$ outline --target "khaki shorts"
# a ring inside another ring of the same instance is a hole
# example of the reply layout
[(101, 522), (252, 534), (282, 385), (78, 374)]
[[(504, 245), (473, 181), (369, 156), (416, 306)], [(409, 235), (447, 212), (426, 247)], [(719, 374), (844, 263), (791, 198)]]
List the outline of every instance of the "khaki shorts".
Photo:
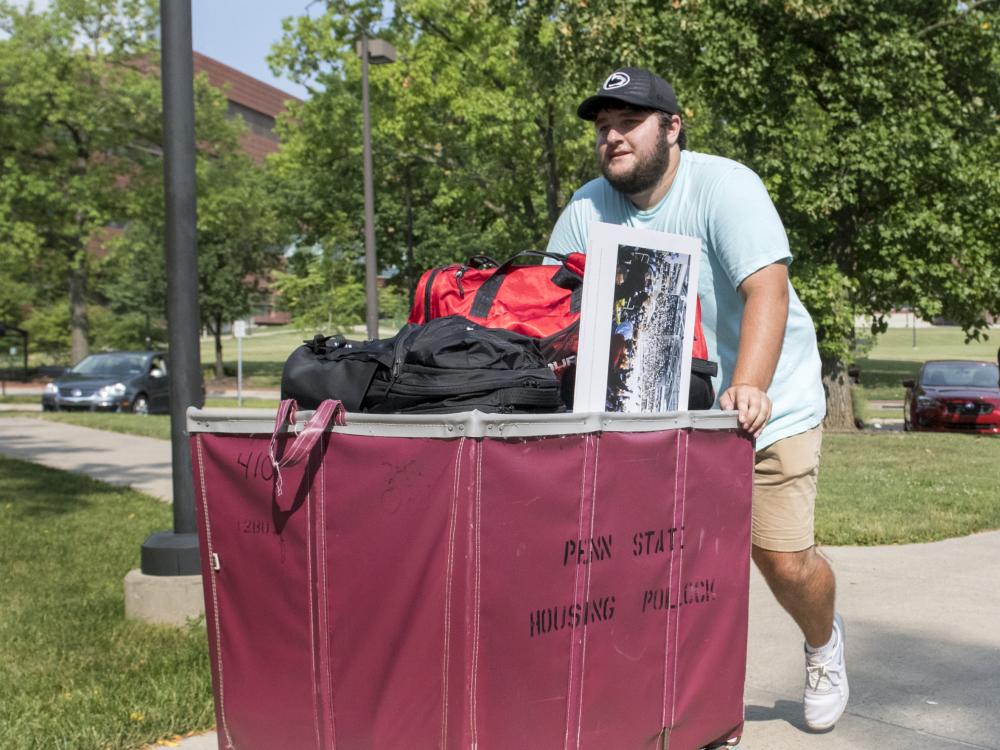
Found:
[(794, 553), (814, 546), (814, 514), (822, 436), (821, 425), (804, 432), (778, 441), (756, 453), (755, 466), (752, 517), (752, 544), (767, 550)]

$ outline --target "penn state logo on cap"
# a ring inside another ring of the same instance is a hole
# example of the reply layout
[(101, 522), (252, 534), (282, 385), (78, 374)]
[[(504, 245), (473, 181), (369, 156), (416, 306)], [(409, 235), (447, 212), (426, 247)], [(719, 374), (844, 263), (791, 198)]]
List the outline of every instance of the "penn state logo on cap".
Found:
[(617, 71), (609, 76), (604, 83), (602, 87), (605, 90), (613, 90), (621, 88), (628, 85), (631, 80), (630, 76), (626, 73), (622, 71)]

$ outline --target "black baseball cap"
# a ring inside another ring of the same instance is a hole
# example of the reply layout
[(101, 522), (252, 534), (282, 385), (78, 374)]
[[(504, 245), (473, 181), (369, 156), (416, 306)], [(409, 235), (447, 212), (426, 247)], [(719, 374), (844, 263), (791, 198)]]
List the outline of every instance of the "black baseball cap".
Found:
[(622, 67), (608, 76), (595, 95), (586, 99), (579, 105), (577, 113), (580, 118), (591, 121), (595, 120), (599, 111), (606, 106), (623, 103), (646, 109), (658, 110), (672, 114), (679, 114), (679, 108), (674, 90), (667, 81), (645, 69), (633, 67)]

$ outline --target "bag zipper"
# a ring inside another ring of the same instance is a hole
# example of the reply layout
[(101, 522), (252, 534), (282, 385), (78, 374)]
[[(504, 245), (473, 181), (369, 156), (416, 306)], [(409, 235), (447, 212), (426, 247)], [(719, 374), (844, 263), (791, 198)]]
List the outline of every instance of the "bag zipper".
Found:
[[(543, 381), (532, 376), (528, 376), (512, 382), (508, 379), (483, 381), (478, 383), (473, 393), (478, 393), (494, 391), (507, 391), (521, 389), (527, 393), (547, 395), (547, 392), (558, 393), (560, 388), (557, 381)], [(396, 382), (391, 385), (393, 395), (406, 395), (419, 396), (440, 394), (445, 395), (456, 395), (456, 385), (426, 386), (418, 386), (410, 384)], [(385, 394), (389, 393), (388, 387)]]

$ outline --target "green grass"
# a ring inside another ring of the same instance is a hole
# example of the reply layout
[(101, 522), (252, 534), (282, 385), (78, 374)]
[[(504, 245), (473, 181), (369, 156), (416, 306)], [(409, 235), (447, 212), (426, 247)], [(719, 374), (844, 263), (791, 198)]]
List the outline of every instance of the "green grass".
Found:
[(0, 456), (0, 627), (0, 746), (6, 750), (84, 750), (137, 748), (179, 732), (209, 728), (214, 722), (207, 645), (203, 624), (179, 630), (124, 620), (123, 578), (130, 569), (138, 566), (140, 544), (149, 533), (171, 528), (171, 507), (128, 489), (115, 488), (87, 478)]
[(861, 358), (856, 361), (860, 371), (860, 387), (865, 398), (871, 400), (902, 400), (905, 390), (902, 384), (902, 380), (908, 378), (916, 378), (922, 362), (900, 361), (872, 358)]
[[(170, 440), (170, 415), (154, 415), (142, 416), (125, 413), (99, 412), (57, 412), (19, 411), (17, 412), (0, 412), (0, 417), (30, 417), (108, 431), (166, 440)], [(279, 401), (270, 399), (243, 399), (243, 408), (277, 408)], [(237, 409), (237, 399), (211, 398), (206, 400), (206, 407)], [(31, 403), (38, 403), (36, 397)]]
[(0, 404), (38, 404), (40, 399), (38, 395), (8, 394), (9, 395), (0, 396)]
[(824, 436), (816, 519), (817, 538), (821, 543), (836, 545), (866, 545), (932, 541), (1000, 527), (1000, 503), (997, 498), (1000, 481), (1000, 438), (985, 436), (898, 432), (894, 433), (828, 434)]
[[(321, 332), (331, 335), (337, 331), (299, 330), (290, 325), (271, 328), (254, 328), (252, 333), (244, 338), (242, 348), (244, 386), (248, 388), (275, 388), (279, 386), (283, 364), (290, 354), (306, 340), (312, 339), (315, 333)], [(235, 375), (237, 367), (237, 340), (227, 335), (223, 340), (223, 356), (225, 368), (230, 375), (227, 379), (228, 386), (235, 388)], [(202, 339), (200, 353), (202, 365), (207, 379), (211, 379), (215, 360), (214, 341), (210, 339)], [(366, 336), (363, 325), (343, 334), (351, 339), (364, 340)], [(399, 328), (386, 327), (384, 323), (380, 328), (380, 337), (389, 337), (395, 334)]]
[(903, 400), (905, 392), (901, 380), (916, 377), (923, 361), (935, 359), (962, 359), (996, 361), (998, 337), (994, 336), (986, 342), (971, 342), (966, 345), (961, 328), (941, 326), (917, 329), (917, 348), (912, 347), (913, 329), (891, 329), (878, 337), (874, 346), (868, 355), (855, 360), (860, 370), (860, 386), (865, 400)]
[[(250, 408), (261, 409), (259, 408), (277, 409), (279, 405), (279, 399), (244, 398), (242, 402), (242, 408)], [(238, 409), (238, 400), (235, 398), (207, 398), (205, 406), (212, 408), (217, 408)]]
[(19, 412), (17, 416), (28, 416), (49, 421), (71, 424), (96, 429), (154, 438), (170, 440), (170, 419), (168, 415), (154, 415), (142, 416), (130, 414), (92, 412), (33, 412), (27, 413)]
[(930, 359), (967, 359), (996, 361), (997, 349), (1000, 339), (995, 330), (987, 341), (965, 343), (965, 337), (960, 328), (955, 326), (936, 326), (928, 328), (917, 328), (917, 348), (912, 347), (913, 329), (899, 328), (892, 328), (877, 337), (875, 346), (869, 356), (876, 359), (914, 361), (921, 362)]

